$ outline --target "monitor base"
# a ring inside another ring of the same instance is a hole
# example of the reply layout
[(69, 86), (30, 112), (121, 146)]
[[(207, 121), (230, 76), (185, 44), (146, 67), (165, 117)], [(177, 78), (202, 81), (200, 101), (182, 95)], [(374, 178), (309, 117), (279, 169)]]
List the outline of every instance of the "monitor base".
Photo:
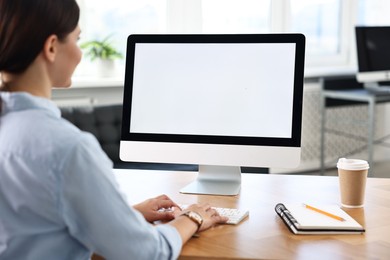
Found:
[(206, 166), (200, 165), (198, 178), (193, 182), (186, 186), (180, 191), (181, 193), (192, 194), (216, 195), (231, 196), (238, 195), (240, 190), (241, 184), (241, 171), (240, 167), (220, 166)]
[(381, 95), (379, 94), (383, 94), (387, 95), (390, 94), (390, 86), (388, 85), (381, 85), (377, 83), (373, 82), (369, 83), (365, 83), (364, 86), (366, 89), (374, 94)]

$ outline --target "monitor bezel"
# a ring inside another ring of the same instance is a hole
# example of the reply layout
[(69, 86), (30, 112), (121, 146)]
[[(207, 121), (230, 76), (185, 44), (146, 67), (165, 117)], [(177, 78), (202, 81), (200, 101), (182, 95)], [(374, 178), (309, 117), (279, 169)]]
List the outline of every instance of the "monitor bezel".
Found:
[(367, 45), (365, 44), (367, 37), (367, 32), (377, 30), (381, 31), (390, 32), (390, 26), (355, 26), (356, 47), (358, 68), (357, 78), (358, 82), (365, 83), (369, 83), (376, 82), (374, 83), (386, 82), (389, 86), (388, 82), (390, 79), (390, 63), (388, 68), (384, 68), (378, 69), (372, 67), (369, 57), (367, 49)]
[(356, 26), (355, 28), (356, 46), (358, 66), (358, 71), (361, 72), (375, 72), (390, 71), (390, 62), (387, 68), (376, 69), (372, 67), (369, 60), (369, 56), (367, 50), (367, 46), (365, 43), (367, 38), (366, 34), (370, 32), (371, 31), (375, 31), (390, 32), (390, 26)]
[[(129, 35), (127, 42), (126, 67), (124, 86), (121, 140), (126, 141), (156, 142), (175, 143), (216, 144), (227, 145), (241, 145), (297, 147), (301, 147), (301, 133), (302, 113), (304, 66), (305, 40), (304, 34), (233, 34), (229, 35), (225, 34), (208, 34), (204, 35), (184, 34), (179, 35), (171, 34), (151, 34), (143, 35), (139, 34)], [(287, 138), (265, 137), (216, 136), (204, 135), (155, 134), (149, 133), (130, 133), (130, 125), (133, 79), (134, 67), (135, 47), (137, 43), (223, 43), (295, 43), (295, 53), (294, 82), (292, 126), (291, 137)]]

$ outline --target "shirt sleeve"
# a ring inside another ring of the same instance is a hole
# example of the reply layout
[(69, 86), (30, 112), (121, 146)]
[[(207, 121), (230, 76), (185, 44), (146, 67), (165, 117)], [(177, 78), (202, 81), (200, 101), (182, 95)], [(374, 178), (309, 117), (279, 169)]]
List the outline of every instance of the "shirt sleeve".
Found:
[(141, 213), (130, 207), (118, 189), (112, 170), (112, 163), (103, 151), (94, 136), (84, 132), (68, 156), (61, 183), (60, 201), (59, 205), (65, 222), (70, 234), (86, 247), (108, 259), (176, 259), (179, 255), (182, 244), (180, 236), (176, 229), (169, 225), (163, 225), (153, 226), (145, 220)]

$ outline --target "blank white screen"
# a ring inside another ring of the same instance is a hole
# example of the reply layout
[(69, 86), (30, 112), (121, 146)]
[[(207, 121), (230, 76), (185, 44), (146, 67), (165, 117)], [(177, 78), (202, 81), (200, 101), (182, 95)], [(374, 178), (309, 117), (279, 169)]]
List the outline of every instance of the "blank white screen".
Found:
[(291, 138), (292, 129), (292, 119), (295, 53), (295, 43), (204, 44), (178, 43), (137, 43), (135, 49), (130, 132), (137, 133), (182, 134), (229, 136), (245, 136)]

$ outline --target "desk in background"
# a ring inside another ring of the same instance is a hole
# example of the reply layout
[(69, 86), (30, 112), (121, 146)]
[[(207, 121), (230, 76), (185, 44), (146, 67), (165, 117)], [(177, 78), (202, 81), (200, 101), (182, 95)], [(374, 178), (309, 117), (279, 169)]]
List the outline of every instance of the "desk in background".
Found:
[(366, 233), (362, 235), (317, 235), (309, 236), (295, 235), (290, 232), (274, 210), (275, 205), (280, 202), (291, 203), (312, 202), (334, 204), (339, 202), (338, 177), (253, 174), (243, 174), (241, 191), (238, 196), (218, 196), (181, 194), (178, 190), (196, 178), (196, 173), (190, 172), (181, 172), (134, 170), (115, 170), (115, 176), (122, 190), (128, 197), (129, 203), (133, 204), (161, 194), (166, 194), (176, 202), (182, 204), (188, 204), (200, 202), (207, 202), (214, 206), (249, 209), (250, 213), (248, 218), (238, 225), (220, 225), (210, 230), (200, 233), (200, 238), (192, 238), (183, 248), (180, 259), (308, 259), (390, 259), (390, 179), (369, 178), (366, 191), (366, 206), (361, 209), (350, 209), (346, 211), (366, 228)]
[[(376, 92), (365, 89), (362, 83), (357, 82), (356, 75), (348, 75), (346, 76), (326, 77), (321, 79), (321, 86), (322, 90), (321, 95), (321, 132), (320, 155), (320, 160), (321, 174), (324, 174), (326, 167), (325, 161), (326, 157), (325, 149), (326, 145), (325, 138), (325, 134), (328, 129), (326, 127), (326, 111), (328, 107), (335, 107), (349, 105), (355, 105), (360, 104), (367, 105), (368, 113), (365, 124), (357, 126), (358, 121), (348, 127), (348, 128), (339, 126), (343, 129), (346, 129), (347, 137), (360, 140), (365, 138), (367, 141), (367, 161), (369, 162), (371, 170), (369, 174), (374, 178), (375, 174), (373, 161), (374, 155), (374, 144), (382, 144), (386, 147), (390, 147), (389, 143), (384, 142), (390, 137), (390, 134), (375, 141), (376, 111), (376, 106), (381, 103), (390, 102), (390, 92)], [(363, 127), (367, 129), (367, 135), (366, 137), (354, 135), (354, 129), (357, 127)], [(348, 118), (344, 118), (339, 121), (344, 125)]]

